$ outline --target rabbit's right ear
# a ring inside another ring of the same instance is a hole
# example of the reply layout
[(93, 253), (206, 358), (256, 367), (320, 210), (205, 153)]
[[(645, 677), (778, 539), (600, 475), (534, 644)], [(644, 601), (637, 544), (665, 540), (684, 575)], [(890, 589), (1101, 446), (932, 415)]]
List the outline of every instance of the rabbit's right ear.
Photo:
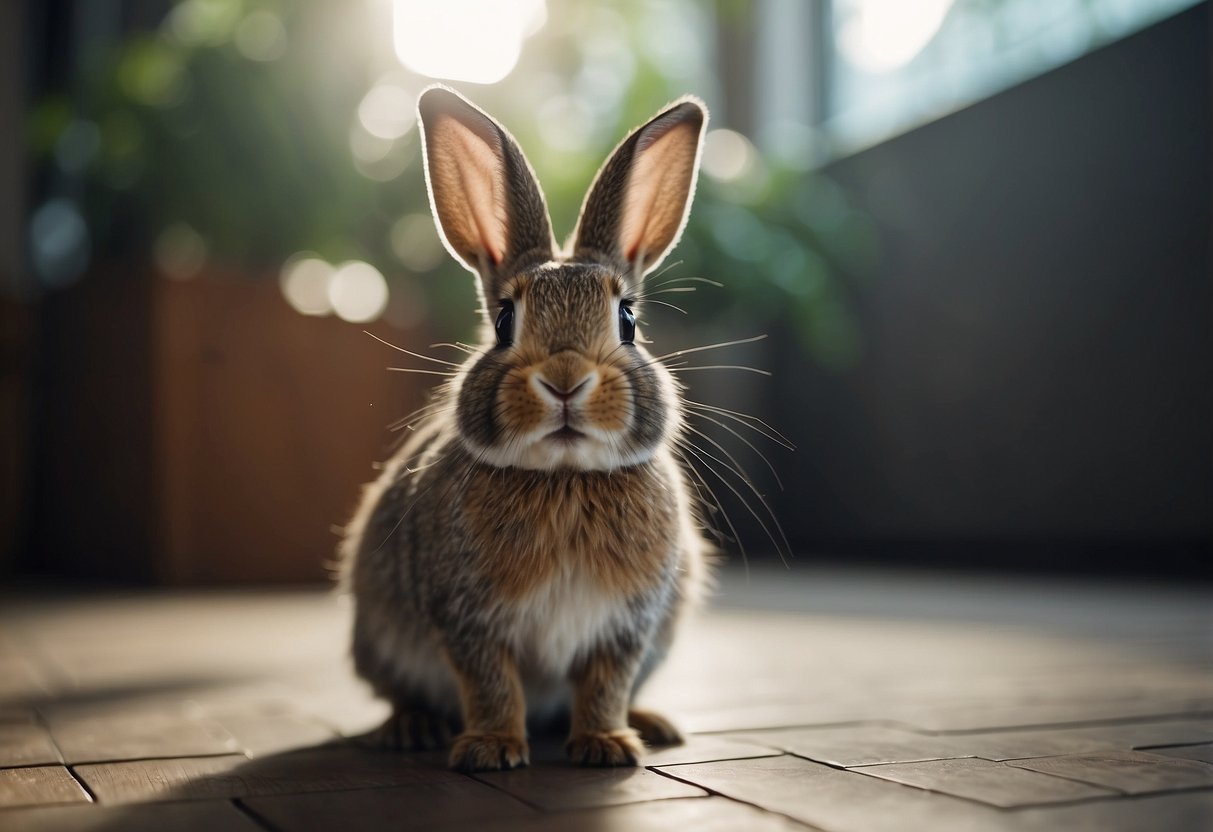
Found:
[(482, 299), (493, 305), (498, 294), (500, 281), (525, 260), (545, 261), (555, 257), (555, 245), (547, 208), (536, 178), (516, 142), (497, 122), (450, 88), (437, 85), (427, 88), (419, 97), (418, 108), (424, 152), (426, 177), (434, 216), (447, 249), (466, 267), (480, 274)]
[(708, 116), (704, 104), (690, 95), (667, 108), (624, 140), (598, 173), (583, 206), (574, 239), (573, 254), (580, 259), (606, 259), (638, 278), (656, 268), (676, 243), (685, 225), (696, 183), (701, 145)]

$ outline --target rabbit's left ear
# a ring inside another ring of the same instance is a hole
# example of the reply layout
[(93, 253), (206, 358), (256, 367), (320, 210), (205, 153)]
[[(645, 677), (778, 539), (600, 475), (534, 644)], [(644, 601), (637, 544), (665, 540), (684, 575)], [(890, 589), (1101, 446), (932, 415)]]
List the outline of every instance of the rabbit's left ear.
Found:
[(656, 268), (677, 242), (686, 222), (696, 182), (702, 141), (709, 114), (700, 100), (690, 97), (678, 101), (626, 138), (600, 170), (585, 200), (574, 238), (573, 256), (583, 259), (606, 259), (638, 277)]

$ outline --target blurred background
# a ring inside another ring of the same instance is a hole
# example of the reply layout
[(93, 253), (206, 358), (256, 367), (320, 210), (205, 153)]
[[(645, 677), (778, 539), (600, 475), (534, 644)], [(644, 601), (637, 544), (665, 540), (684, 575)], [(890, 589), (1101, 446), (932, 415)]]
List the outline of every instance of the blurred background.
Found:
[(643, 321), (658, 352), (763, 335), (767, 338), (686, 357), (691, 365), (744, 365), (773, 375), (721, 368), (683, 375), (699, 409), (689, 456), (720, 506), (711, 517), (733, 559), (856, 562), (1186, 578), (1209, 575), (1213, 532), (1213, 342), (1209, 5), (1188, 0), (442, 0), (14, 0), (0, 6), (0, 575), (175, 585), (323, 580), (360, 488), (401, 437), (398, 420), (423, 403), (432, 377), (388, 371), (391, 366), (425, 367), (368, 336), (452, 361), (462, 354), (433, 344), (470, 339), (476, 323), (473, 280), (444, 254), (428, 212), (413, 108), (419, 90), (439, 78), (495, 114), (519, 138), (547, 192), (557, 235), (567, 235), (594, 170), (625, 132), (681, 93), (701, 95), (714, 113), (689, 231), (654, 283), (673, 281)]

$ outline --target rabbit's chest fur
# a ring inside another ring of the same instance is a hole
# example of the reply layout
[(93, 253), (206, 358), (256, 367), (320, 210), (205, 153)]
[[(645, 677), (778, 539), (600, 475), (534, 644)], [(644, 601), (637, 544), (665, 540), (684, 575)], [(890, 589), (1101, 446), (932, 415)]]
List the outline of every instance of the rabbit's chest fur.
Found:
[(495, 586), (497, 597), (518, 608), (577, 611), (579, 601), (584, 612), (617, 607), (659, 585), (676, 555), (680, 528), (674, 487), (660, 463), (606, 472), (486, 471), (473, 478), (458, 511), (478, 557), (477, 570)]
[(578, 656), (616, 630), (628, 626), (626, 605), (617, 597), (603, 591), (590, 574), (580, 570), (570, 570), (551, 579), (514, 603), (508, 619), (508, 638), (523, 668), (536, 677), (563, 679)]

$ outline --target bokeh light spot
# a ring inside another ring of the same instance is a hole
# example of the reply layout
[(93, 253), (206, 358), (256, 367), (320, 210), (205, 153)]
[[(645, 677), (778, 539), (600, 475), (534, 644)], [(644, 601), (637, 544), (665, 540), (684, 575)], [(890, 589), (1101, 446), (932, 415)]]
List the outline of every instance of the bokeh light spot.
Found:
[(372, 321), (381, 316), (389, 300), (388, 287), (382, 274), (370, 264), (360, 261), (349, 261), (337, 267), (328, 282), (328, 297), (334, 312), (342, 319), (354, 323), (362, 323)]
[(751, 142), (740, 133), (726, 129), (710, 130), (705, 139), (701, 164), (705, 173), (718, 180), (729, 182), (741, 179), (753, 168), (756, 154)]
[(445, 255), (445, 250), (439, 237), (433, 220), (429, 214), (414, 213), (404, 215), (394, 223), (391, 229), (389, 242), (392, 250), (399, 262), (411, 271), (418, 273), (428, 272), (442, 263)]
[(287, 45), (287, 33), (280, 16), (264, 9), (253, 12), (243, 19), (237, 27), (234, 34), (234, 40), (237, 50), (248, 59), (261, 62), (275, 61), (285, 53)]
[(326, 315), (332, 312), (332, 305), (329, 298), (329, 282), (334, 272), (333, 268), (327, 261), (302, 253), (289, 260), (283, 267), (280, 277), (280, 286), (284, 296), (291, 307), (304, 315)]
[(157, 40), (136, 40), (125, 49), (117, 69), (117, 82), (123, 93), (135, 102), (151, 106), (167, 106), (180, 102), (185, 96), (187, 87), (181, 56), (168, 45)]
[(180, 222), (168, 226), (156, 239), (153, 250), (153, 254), (156, 265), (165, 276), (178, 280), (185, 280), (197, 276), (206, 263), (208, 248), (206, 241), (198, 232), (186, 223)]
[(78, 206), (69, 198), (54, 198), (46, 202), (35, 211), (29, 226), (31, 253), (34, 266), (44, 283), (52, 287), (61, 287), (73, 283), (83, 272), (89, 261), (91, 245), (88, 228)]
[(165, 21), (166, 31), (182, 44), (193, 46), (219, 46), (229, 39), (240, 18), (242, 10), (242, 0), (183, 0), (172, 9)]
[(400, 86), (390, 83), (382, 83), (373, 87), (364, 97), (358, 106), (358, 118), (363, 128), (371, 135), (380, 139), (393, 140), (401, 137), (414, 126), (416, 119), (414, 95)]

